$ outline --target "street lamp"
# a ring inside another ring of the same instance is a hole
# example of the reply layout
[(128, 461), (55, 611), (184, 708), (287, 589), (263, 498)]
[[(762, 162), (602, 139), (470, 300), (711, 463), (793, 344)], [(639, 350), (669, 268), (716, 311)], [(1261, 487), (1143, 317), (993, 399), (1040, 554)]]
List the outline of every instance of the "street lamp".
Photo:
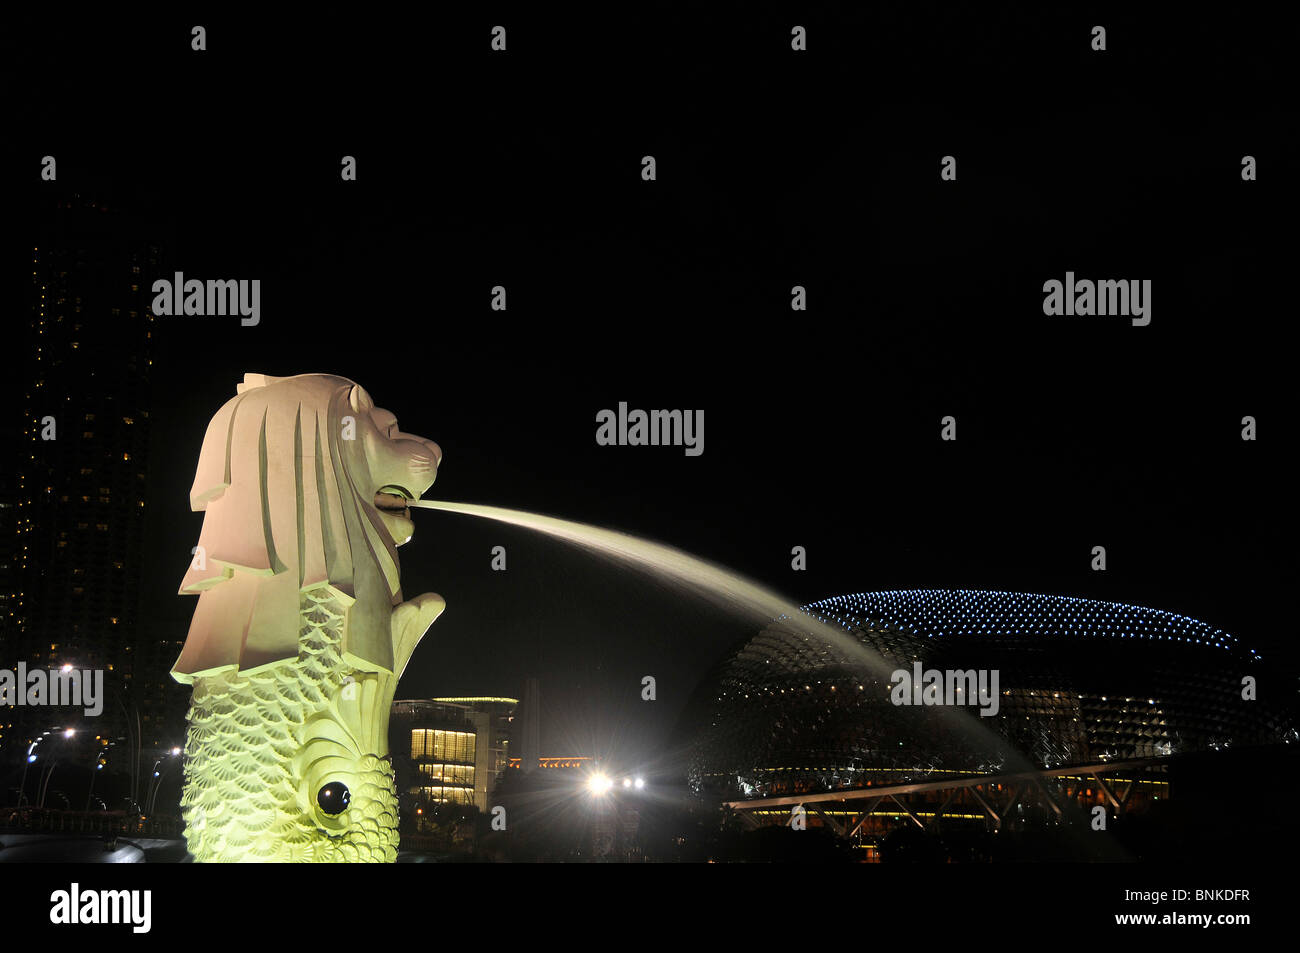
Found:
[(160, 771), (159, 766), (164, 761), (170, 758), (179, 756), (181, 748), (175, 745), (169, 752), (162, 755), (155, 761), (145, 803), (147, 816), (153, 814), (157, 796), (161, 786), (162, 777), (171, 765), (164, 765)]
[[(139, 809), (139, 804), (137, 799), (142, 735), (139, 711), (133, 703), (129, 713), (120, 693), (115, 692), (115, 700), (122, 713), (127, 736), (127, 742), (129, 747), (128, 764), (131, 782), (130, 795), (130, 803), (132, 808), (138, 815)], [(131, 712), (135, 715), (133, 733), (132, 726)]]
[(38, 787), (38, 798), (36, 806), (43, 809), (47, 789), (54, 770), (57, 766), (58, 762), (58, 758), (51, 758), (41, 777)]
[(25, 781), (29, 765), (37, 760), (37, 756), (34, 751), (46, 735), (42, 735), (30, 744), (27, 753), (24, 763), (23, 771), (20, 783), (18, 806), (21, 807), (23, 802), (26, 797), (25, 792)]
[[(49, 782), (55, 769), (59, 762), (57, 758), (52, 757), (48, 765), (45, 769), (40, 783), (38, 787), (38, 796), (37, 807), (43, 807), (48, 789)], [(75, 728), (68, 728), (62, 732), (62, 740), (67, 741), (74, 737), (76, 733)], [(59, 731), (58, 727), (51, 730)], [(43, 734), (48, 735), (48, 731)]]
[(93, 790), (98, 772), (107, 764), (100, 759), (114, 743), (105, 740), (103, 749), (96, 748), (92, 765), (91, 778), (86, 801), (85, 811), (89, 813)]

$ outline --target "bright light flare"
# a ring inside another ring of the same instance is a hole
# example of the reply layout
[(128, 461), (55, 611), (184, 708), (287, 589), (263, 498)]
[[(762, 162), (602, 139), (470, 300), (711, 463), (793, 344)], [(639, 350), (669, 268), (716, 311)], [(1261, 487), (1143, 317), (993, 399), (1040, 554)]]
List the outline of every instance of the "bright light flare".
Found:
[(612, 786), (612, 781), (604, 774), (599, 772), (590, 776), (587, 783), (589, 789), (591, 793), (597, 796), (601, 796), (609, 792)]

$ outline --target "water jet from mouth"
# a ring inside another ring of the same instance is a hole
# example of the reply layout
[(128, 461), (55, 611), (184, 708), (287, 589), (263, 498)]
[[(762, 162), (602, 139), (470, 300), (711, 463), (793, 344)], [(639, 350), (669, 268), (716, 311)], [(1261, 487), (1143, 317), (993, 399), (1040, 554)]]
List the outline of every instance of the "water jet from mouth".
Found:
[[(634, 566), (733, 613), (762, 625), (779, 624), (793, 631), (817, 636), (849, 659), (863, 665), (887, 683), (897, 666), (838, 626), (820, 620), (787, 599), (741, 575), (667, 545), (609, 529), (520, 510), (487, 505), (430, 500), (410, 500), (408, 506), (484, 518), (536, 531), (580, 547), (611, 560)], [(960, 708), (941, 706), (935, 710), (941, 720), (975, 748), (1000, 758), (1002, 771), (1030, 772), (1036, 769), (1006, 741)]]

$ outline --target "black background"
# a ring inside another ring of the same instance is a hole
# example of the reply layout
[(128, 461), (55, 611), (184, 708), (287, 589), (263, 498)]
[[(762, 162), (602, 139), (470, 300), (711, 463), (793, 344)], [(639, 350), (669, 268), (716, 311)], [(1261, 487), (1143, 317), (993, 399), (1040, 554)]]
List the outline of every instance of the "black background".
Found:
[[(717, 9), (450, 14), (443, 11), (234, 16), (216, 6), (178, 15), (48, 13), (10, 23), (14, 113), (6, 156), (25, 233), (64, 195), (92, 194), (166, 236), (167, 276), (262, 279), (262, 324), (244, 329), (235, 318), (169, 318), (159, 322), (146, 597), (157, 632), (184, 632), (193, 603), (174, 595), (201, 522), (186, 502), (204, 426), (247, 371), (281, 375), (320, 371), (350, 377), (446, 454), (432, 497), (517, 507), (642, 534), (743, 572), (801, 603), (845, 592), (918, 587), (995, 588), (1111, 599), (1182, 612), (1228, 630), (1265, 655), (1293, 663), (1294, 477), (1292, 234), (1297, 160), (1290, 25), (1246, 10), (1176, 9), (1138, 19), (1125, 5), (1063, 11), (724, 4)], [(698, 678), (750, 626), (544, 537), (464, 517), (419, 511), (415, 539), (402, 553), (405, 592), (440, 591), (449, 606), (414, 657), (398, 695), (517, 694), (527, 673), (543, 677), (544, 752), (655, 762)], [(1152, 279), (1152, 324), (1139, 329), (1120, 317), (1044, 317), (1042, 283), (1069, 270), (1082, 278)], [(595, 413), (622, 401), (632, 407), (705, 409), (705, 452), (595, 445)], [(44, 154), (59, 158), (57, 183), (38, 180)], [(341, 156), (357, 156), (358, 182), (339, 181)], [(808, 312), (790, 312), (792, 285), (808, 287)], [(508, 26), (508, 52), (490, 51), (490, 28)], [(808, 27), (808, 52), (790, 51), (790, 27)], [(658, 677), (659, 702), (639, 700), (644, 674)], [(958, 181), (939, 181), (941, 156), (957, 157)], [(491, 572), (489, 550), (506, 545), (509, 571)], [(207, 26), (207, 52), (190, 51), (192, 24)], [(508, 288), (508, 312), (488, 308), (494, 284)], [(1259, 441), (1240, 440), (1242, 416), (1258, 418)], [(791, 546), (807, 547), (808, 571), (790, 570)], [(945, 414), (959, 421), (955, 444), (938, 439)], [(1107, 26), (1108, 50), (1090, 50), (1092, 25)], [(1108, 571), (1090, 571), (1092, 546), (1107, 547)], [(1259, 181), (1240, 180), (1245, 154), (1258, 159)], [(656, 156), (658, 181), (640, 180), (645, 154)]]

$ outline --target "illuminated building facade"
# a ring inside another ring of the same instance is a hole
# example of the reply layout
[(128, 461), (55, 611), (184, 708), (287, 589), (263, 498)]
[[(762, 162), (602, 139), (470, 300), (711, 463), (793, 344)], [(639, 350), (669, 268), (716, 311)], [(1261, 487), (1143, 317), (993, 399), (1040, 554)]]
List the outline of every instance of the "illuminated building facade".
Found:
[(485, 812), (489, 809), (489, 798), (509, 762), (510, 729), (517, 701), (511, 698), (470, 696), (394, 702), (390, 722), (390, 745), (395, 769), (401, 811), (413, 813), (424, 804), (470, 804)]
[[(801, 628), (798, 619), (778, 620), (727, 657), (708, 678), (693, 703), (698, 727), (689, 770), (692, 789), (729, 798), (764, 798), (999, 773), (1027, 763), (1037, 770), (1060, 770), (1063, 766), (1115, 763), (1233, 747), (1273, 744), (1296, 740), (1295, 712), (1268, 701), (1243, 699), (1243, 679), (1261, 675), (1262, 659), (1225, 631), (1176, 613), (1087, 599), (1005, 592), (917, 590), (842, 595), (805, 606), (801, 611), (850, 635), (841, 645)], [(926, 671), (998, 671), (998, 713), (982, 719), (975, 710), (897, 705), (891, 699), (891, 670), (912, 670), (918, 662)], [(975, 723), (969, 730), (955, 730), (953, 717)]]
[[(127, 708), (138, 712), (144, 748), (169, 748), (183, 737), (184, 697), (167, 674), (181, 644), (175, 634), (152, 632), (140, 607), (150, 436), (151, 380), (156, 319), (150, 312), (152, 278), (163, 267), (154, 229), (129, 225), (119, 211), (76, 195), (57, 204), (27, 248), (30, 265), (28, 321), (13, 336), (22, 343), (11, 356), (22, 385), (16, 468), (2, 488), (0, 529), (9, 537), (0, 551), (2, 665), (59, 666), (104, 670), (109, 697), (100, 729), (123, 732), (116, 720)], [(29, 710), (12, 718), (45, 719), (39, 724), (15, 726), (13, 737), (49, 724), (50, 714)]]
[[(18, 539), (17, 509), (14, 475), (0, 469), (0, 645), (7, 646), (13, 643), (16, 624), (14, 614), (22, 587), (18, 585), (17, 551), (21, 545)], [(2, 707), (0, 711), (0, 754), (4, 751), (6, 737), (13, 729), (13, 708)], [(7, 422), (0, 422), (0, 438), (8, 447), (17, 445), (17, 431)]]

